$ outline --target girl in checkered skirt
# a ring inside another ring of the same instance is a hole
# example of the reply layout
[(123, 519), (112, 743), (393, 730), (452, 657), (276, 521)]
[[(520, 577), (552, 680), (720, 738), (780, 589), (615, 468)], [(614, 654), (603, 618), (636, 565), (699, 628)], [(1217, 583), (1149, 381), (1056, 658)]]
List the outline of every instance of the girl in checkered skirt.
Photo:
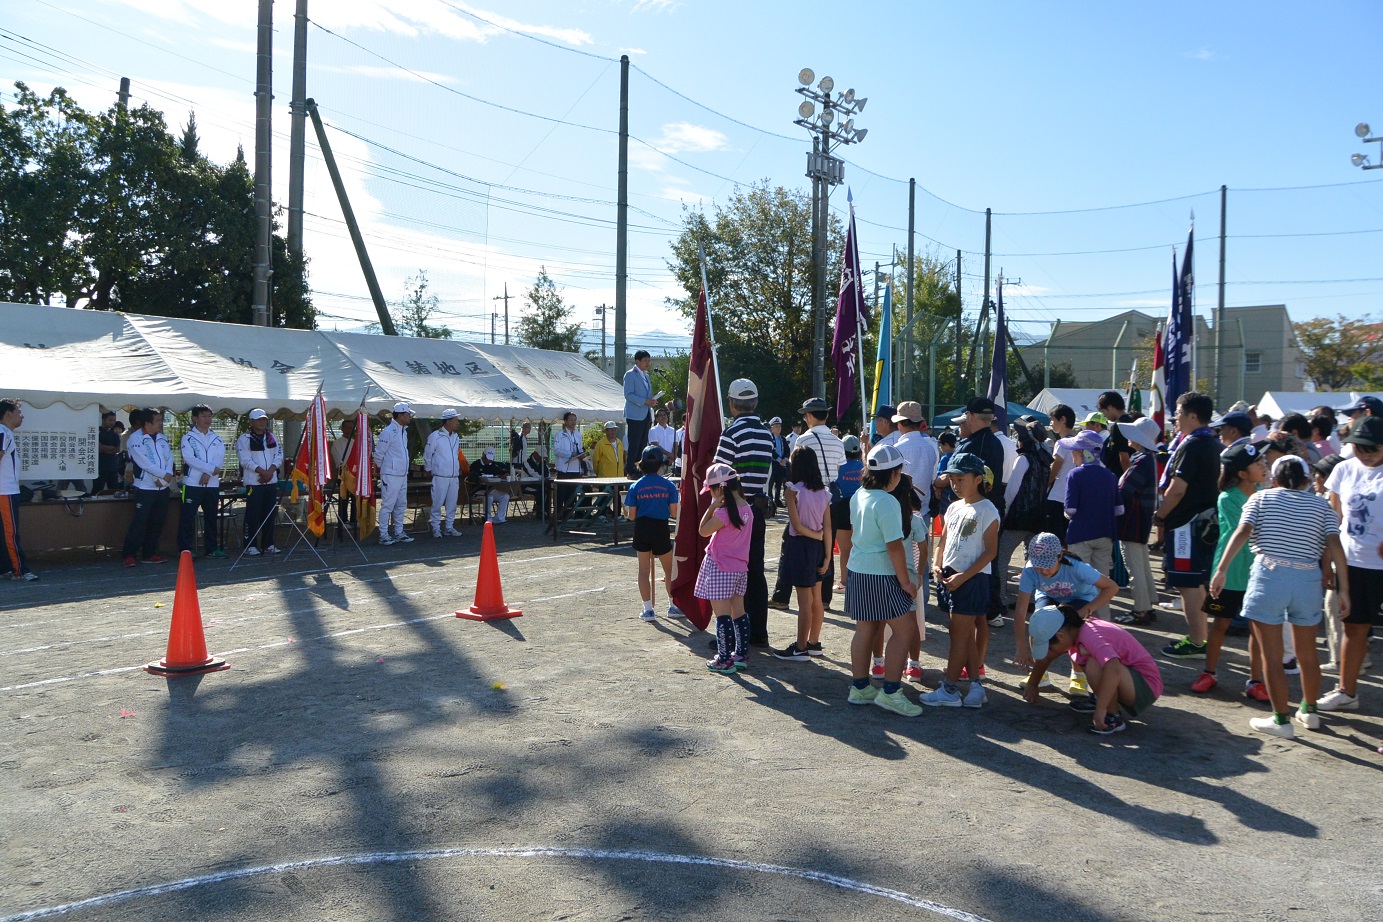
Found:
[(707, 470), (702, 492), (710, 494), (711, 500), (699, 526), (699, 535), (710, 538), (694, 590), (695, 596), (709, 602), (716, 619), (717, 655), (706, 663), (711, 671), (730, 675), (745, 668), (749, 626), (744, 607), (744, 597), (747, 587), (748, 560), (752, 529), (751, 507), (743, 495), (737, 475), (728, 464), (716, 463)]

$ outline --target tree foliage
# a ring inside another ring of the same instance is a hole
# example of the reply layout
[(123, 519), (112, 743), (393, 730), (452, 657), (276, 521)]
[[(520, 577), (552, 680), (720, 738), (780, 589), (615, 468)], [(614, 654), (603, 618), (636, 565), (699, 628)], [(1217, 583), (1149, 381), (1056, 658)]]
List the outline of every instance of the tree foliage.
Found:
[(543, 266), (534, 283), (523, 295), (528, 304), (516, 324), (516, 338), (520, 344), (536, 348), (567, 352), (580, 352), (581, 324), (569, 322), (575, 307), (566, 303), (560, 291)]
[[(771, 186), (766, 180), (744, 189), (736, 189), (724, 206), (717, 205), (711, 218), (698, 209), (685, 211), (682, 232), (673, 243), (668, 266), (686, 294), (666, 302), (691, 320), (702, 285), (699, 247), (704, 247), (714, 330), (723, 385), (739, 377), (753, 378), (760, 390), (760, 406), (765, 416), (793, 411), (810, 392), (813, 331), (811, 311), (813, 268), (810, 225), (811, 199), (800, 191)], [(832, 268), (828, 270), (828, 301), (833, 301), (839, 277), (838, 261), (843, 248), (843, 230), (838, 217), (831, 216), (827, 250)], [(827, 396), (835, 394), (827, 361)], [(827, 347), (832, 340), (828, 320)]]
[[(80, 107), (59, 87), (43, 98), (18, 82), (15, 105), (0, 108), (0, 299), (241, 323), (252, 321), (254, 225), (254, 183), (242, 156), (223, 168), (200, 155), (194, 115), (178, 138), (171, 134), (161, 114), (147, 106), (90, 113)], [(291, 258), (282, 237), (273, 237), (273, 315), (276, 325), (311, 329), (315, 324), (303, 260)]]
[(1302, 354), (1305, 374), (1320, 390), (1335, 390), (1346, 388), (1360, 378), (1360, 370), (1377, 369), (1383, 348), (1383, 325), (1366, 316), (1352, 320), (1341, 315), (1336, 318), (1315, 318), (1293, 324), (1298, 346)]
[(400, 334), (421, 338), (452, 339), (452, 330), (444, 326), (433, 326), (429, 322), (438, 309), (439, 299), (437, 295), (430, 293), (426, 270), (421, 270), (405, 282), (405, 294), (397, 304), (397, 327)]

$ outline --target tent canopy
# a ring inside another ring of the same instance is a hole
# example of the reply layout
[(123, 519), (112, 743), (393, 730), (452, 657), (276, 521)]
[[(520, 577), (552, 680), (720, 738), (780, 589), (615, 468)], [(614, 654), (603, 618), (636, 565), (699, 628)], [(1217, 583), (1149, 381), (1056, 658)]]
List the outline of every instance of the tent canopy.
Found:
[(108, 406), (159, 406), (181, 413), (202, 402), (218, 412), (243, 414), (258, 406), (277, 417), (300, 415), (321, 386), (329, 412), (348, 415), (363, 406), (370, 412), (388, 411), (398, 401), (407, 401), (419, 416), (434, 417), (452, 406), (468, 417), (494, 419), (557, 419), (570, 409), (589, 421), (623, 414), (623, 388), (579, 354), (441, 340), (271, 328), (47, 306), (0, 304), (0, 393), (42, 408), (60, 402), (76, 409), (98, 403)]
[(1256, 405), (1259, 413), (1270, 416), (1274, 421), (1292, 413), (1308, 414), (1309, 410), (1318, 406), (1337, 408), (1351, 404), (1363, 396), (1374, 396), (1383, 399), (1383, 394), (1364, 392), (1306, 392), (1269, 391), (1264, 393)]

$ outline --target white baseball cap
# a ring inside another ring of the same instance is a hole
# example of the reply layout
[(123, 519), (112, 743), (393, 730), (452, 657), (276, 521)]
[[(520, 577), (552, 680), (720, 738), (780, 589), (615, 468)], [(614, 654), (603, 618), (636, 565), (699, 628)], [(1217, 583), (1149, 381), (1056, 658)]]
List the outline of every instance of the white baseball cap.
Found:
[(443, 411), (440, 418), (445, 421), (451, 419), (456, 418), (460, 415), (457, 410), (449, 408)]
[(397, 402), (393, 408), (393, 413), (396, 414), (405, 413), (412, 414), (412, 410), (408, 403), (404, 402)]
[(252, 421), (267, 418), (268, 414), (263, 409), (255, 408), (250, 411), (248, 418)]
[(728, 396), (732, 399), (756, 399), (760, 396), (757, 387), (752, 380), (745, 378), (740, 378), (731, 382), (728, 391)]

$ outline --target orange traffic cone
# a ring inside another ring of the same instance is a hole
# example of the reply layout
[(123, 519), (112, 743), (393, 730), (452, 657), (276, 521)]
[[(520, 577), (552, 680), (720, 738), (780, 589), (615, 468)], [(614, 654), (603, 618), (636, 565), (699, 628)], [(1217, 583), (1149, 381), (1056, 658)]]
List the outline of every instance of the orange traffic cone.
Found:
[(225, 661), (210, 657), (207, 652), (199, 604), (191, 551), (183, 551), (180, 556), (178, 576), (169, 638), (165, 658), (161, 661), (148, 664), (143, 667), (147, 672), (168, 677), (189, 675), (224, 670), (230, 667)]
[(496, 547), (492, 523), (486, 522), (484, 527), (481, 556), (474, 604), (467, 610), (455, 612), (457, 617), (481, 621), (505, 619), (521, 616), (522, 611), (508, 608), (504, 601), (499, 573)]

